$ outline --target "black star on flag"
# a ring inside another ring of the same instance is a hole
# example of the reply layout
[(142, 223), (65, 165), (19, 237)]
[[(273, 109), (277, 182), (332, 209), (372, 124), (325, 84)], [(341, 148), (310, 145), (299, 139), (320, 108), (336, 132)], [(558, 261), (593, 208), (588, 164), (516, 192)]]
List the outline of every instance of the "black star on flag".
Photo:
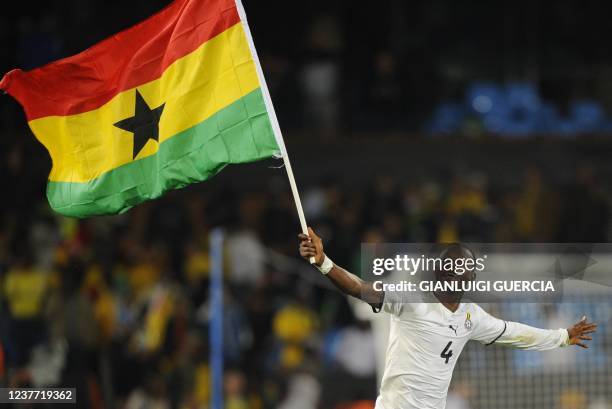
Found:
[(145, 146), (149, 139), (153, 139), (159, 142), (159, 124), (165, 103), (156, 108), (151, 109), (137, 89), (136, 91), (135, 108), (135, 112), (134, 116), (127, 118), (115, 123), (114, 126), (134, 134), (133, 147), (133, 159), (140, 153), (141, 149)]

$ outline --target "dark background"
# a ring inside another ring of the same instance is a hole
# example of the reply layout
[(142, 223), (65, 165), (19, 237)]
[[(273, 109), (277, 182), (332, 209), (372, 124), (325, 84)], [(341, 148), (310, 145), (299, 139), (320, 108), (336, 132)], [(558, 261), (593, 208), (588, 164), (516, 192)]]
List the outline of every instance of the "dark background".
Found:
[[(612, 56), (609, 43), (609, 18), (601, 2), (541, 1), (456, 2), (447, 0), (354, 2), (338, 1), (249, 1), (244, 4), (292, 161), (308, 221), (325, 237), (326, 251), (338, 263), (357, 272), (360, 242), (442, 241), (525, 242), (608, 242), (610, 238), (610, 155), (612, 147)], [(210, 181), (177, 191), (122, 215), (78, 221), (52, 214), (43, 196), (50, 163), (44, 148), (33, 138), (18, 104), (7, 96), (0, 98), (0, 209), (0, 386), (67, 385), (79, 387), (79, 406), (96, 408), (135, 407), (205, 407), (208, 400), (208, 234), (214, 226), (226, 228), (226, 395), (228, 408), (369, 408), (376, 395), (374, 364), (367, 360), (377, 348), (369, 322), (356, 318), (344, 297), (329, 289), (319, 275), (296, 258), (298, 224), (284, 169), (274, 160), (229, 168)], [(585, 408), (610, 398), (610, 326), (605, 326), (578, 370), (575, 359), (558, 368), (534, 358), (531, 366), (508, 351), (466, 353), (448, 408)], [(0, 71), (32, 68), (75, 53), (143, 19), (163, 7), (168, 1), (61, 0), (13, 3), (0, 14)], [(568, 324), (586, 309), (601, 319), (610, 320), (594, 300), (585, 299), (574, 310), (556, 306), (493, 310), (538, 325)], [(359, 371), (346, 359), (363, 363)]]

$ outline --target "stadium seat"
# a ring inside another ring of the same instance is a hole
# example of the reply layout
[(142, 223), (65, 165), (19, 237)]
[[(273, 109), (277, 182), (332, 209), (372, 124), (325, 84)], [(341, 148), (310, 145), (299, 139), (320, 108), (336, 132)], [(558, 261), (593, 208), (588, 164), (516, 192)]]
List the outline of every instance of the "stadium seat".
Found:
[(604, 118), (603, 110), (600, 104), (595, 101), (589, 100), (580, 101), (574, 102), (571, 107), (571, 118), (576, 127), (576, 130), (580, 133), (596, 132), (602, 129)]

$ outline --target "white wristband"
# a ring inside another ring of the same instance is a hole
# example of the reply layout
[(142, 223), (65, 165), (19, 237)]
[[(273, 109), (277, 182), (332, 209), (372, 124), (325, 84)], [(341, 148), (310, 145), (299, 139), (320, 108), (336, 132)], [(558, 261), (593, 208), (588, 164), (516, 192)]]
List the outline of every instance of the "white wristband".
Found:
[(334, 264), (329, 258), (325, 255), (323, 262), (321, 266), (319, 266), (315, 264), (315, 266), (321, 273), (325, 275), (329, 273), (329, 271), (333, 268)]

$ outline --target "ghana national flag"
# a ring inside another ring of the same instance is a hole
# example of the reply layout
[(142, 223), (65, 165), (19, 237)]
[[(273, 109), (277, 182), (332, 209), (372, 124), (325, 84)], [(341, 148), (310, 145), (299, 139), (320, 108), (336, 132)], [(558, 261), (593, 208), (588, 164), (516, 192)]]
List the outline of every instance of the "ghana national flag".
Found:
[(14, 70), (6, 74), (0, 83), (0, 87), (15, 98), (24, 108), (29, 125), (36, 137), (49, 151), (53, 163), (47, 187), (47, 196), (53, 210), (68, 216), (82, 217), (123, 212), (141, 202), (159, 197), (166, 191), (209, 178), (228, 164), (249, 162), (270, 157), (279, 151), (264, 98), (265, 90), (259, 80), (261, 73), (241, 7), (233, 0), (177, 0), (154, 16), (97, 44), (81, 53), (30, 71)]

